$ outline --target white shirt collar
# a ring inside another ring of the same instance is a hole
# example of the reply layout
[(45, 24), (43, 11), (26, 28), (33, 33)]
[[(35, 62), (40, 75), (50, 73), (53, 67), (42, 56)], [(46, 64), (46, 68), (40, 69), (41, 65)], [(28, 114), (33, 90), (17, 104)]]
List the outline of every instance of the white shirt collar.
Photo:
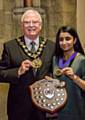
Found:
[[(33, 41), (25, 36), (24, 37), (26, 45), (30, 51), (31, 47), (30, 43)], [(39, 46), (39, 36), (34, 40), (33, 40), (35, 43), (35, 49), (37, 50)]]

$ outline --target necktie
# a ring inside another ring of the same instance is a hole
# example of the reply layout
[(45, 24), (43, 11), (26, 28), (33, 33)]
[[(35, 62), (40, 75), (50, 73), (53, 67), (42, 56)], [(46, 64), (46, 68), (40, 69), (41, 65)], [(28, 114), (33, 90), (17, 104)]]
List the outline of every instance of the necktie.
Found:
[[(36, 50), (35, 49), (35, 42), (31, 42), (31, 51), (33, 54)], [(34, 69), (33, 70), (34, 76), (36, 76), (37, 69), (32, 68)]]
[(35, 52), (35, 42), (31, 42), (31, 52)]

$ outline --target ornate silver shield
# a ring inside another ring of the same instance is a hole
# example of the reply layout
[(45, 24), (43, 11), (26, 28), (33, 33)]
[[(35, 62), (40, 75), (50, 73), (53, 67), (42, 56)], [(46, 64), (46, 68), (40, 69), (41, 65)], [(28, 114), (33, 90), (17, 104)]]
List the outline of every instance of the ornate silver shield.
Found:
[(61, 82), (57, 79), (47, 80), (45, 79), (41, 79), (43, 80), (37, 81), (33, 84), (30, 86), (32, 100), (35, 105), (42, 110), (47, 111), (45, 112), (53, 113), (57, 111), (63, 107), (64, 107), (65, 103), (66, 105), (67, 98), (67, 94), (65, 86), (65, 82)]

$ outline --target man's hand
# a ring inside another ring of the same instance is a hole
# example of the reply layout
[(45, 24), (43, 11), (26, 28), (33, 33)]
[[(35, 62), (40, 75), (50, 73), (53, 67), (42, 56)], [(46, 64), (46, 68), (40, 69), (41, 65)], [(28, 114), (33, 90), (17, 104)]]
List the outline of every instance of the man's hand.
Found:
[(27, 59), (27, 60), (22, 61), (21, 66), (19, 68), (18, 72), (18, 76), (22, 75), (26, 73), (26, 71), (29, 71), (29, 68), (32, 67), (32, 62), (31, 61)]
[(45, 76), (45, 79), (48, 80), (52, 80), (53, 78), (49, 76)]

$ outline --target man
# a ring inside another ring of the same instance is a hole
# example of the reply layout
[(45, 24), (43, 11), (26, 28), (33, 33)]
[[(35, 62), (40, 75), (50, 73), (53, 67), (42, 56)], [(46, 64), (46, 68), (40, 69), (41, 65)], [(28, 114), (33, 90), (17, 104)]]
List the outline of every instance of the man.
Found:
[[(32, 103), (30, 95), (29, 86), (37, 80), (39, 80), (43, 78), (49, 71), (51, 64), (52, 57), (54, 52), (54, 44), (50, 41), (49, 41), (44, 38), (40, 37), (40, 32), (42, 28), (42, 19), (39, 13), (35, 10), (31, 9), (32, 10), (28, 10), (22, 15), (21, 20), (21, 27), (24, 35), (20, 37), (10, 41), (4, 44), (4, 49), (2, 54), (2, 58), (0, 62), (0, 82), (5, 82), (10, 83), (10, 86), (8, 96), (7, 110), (8, 114), (8, 120), (45, 120), (44, 115), (45, 117), (45, 114), (36, 108)], [(39, 65), (35, 64), (36, 63), (40, 63)]]

